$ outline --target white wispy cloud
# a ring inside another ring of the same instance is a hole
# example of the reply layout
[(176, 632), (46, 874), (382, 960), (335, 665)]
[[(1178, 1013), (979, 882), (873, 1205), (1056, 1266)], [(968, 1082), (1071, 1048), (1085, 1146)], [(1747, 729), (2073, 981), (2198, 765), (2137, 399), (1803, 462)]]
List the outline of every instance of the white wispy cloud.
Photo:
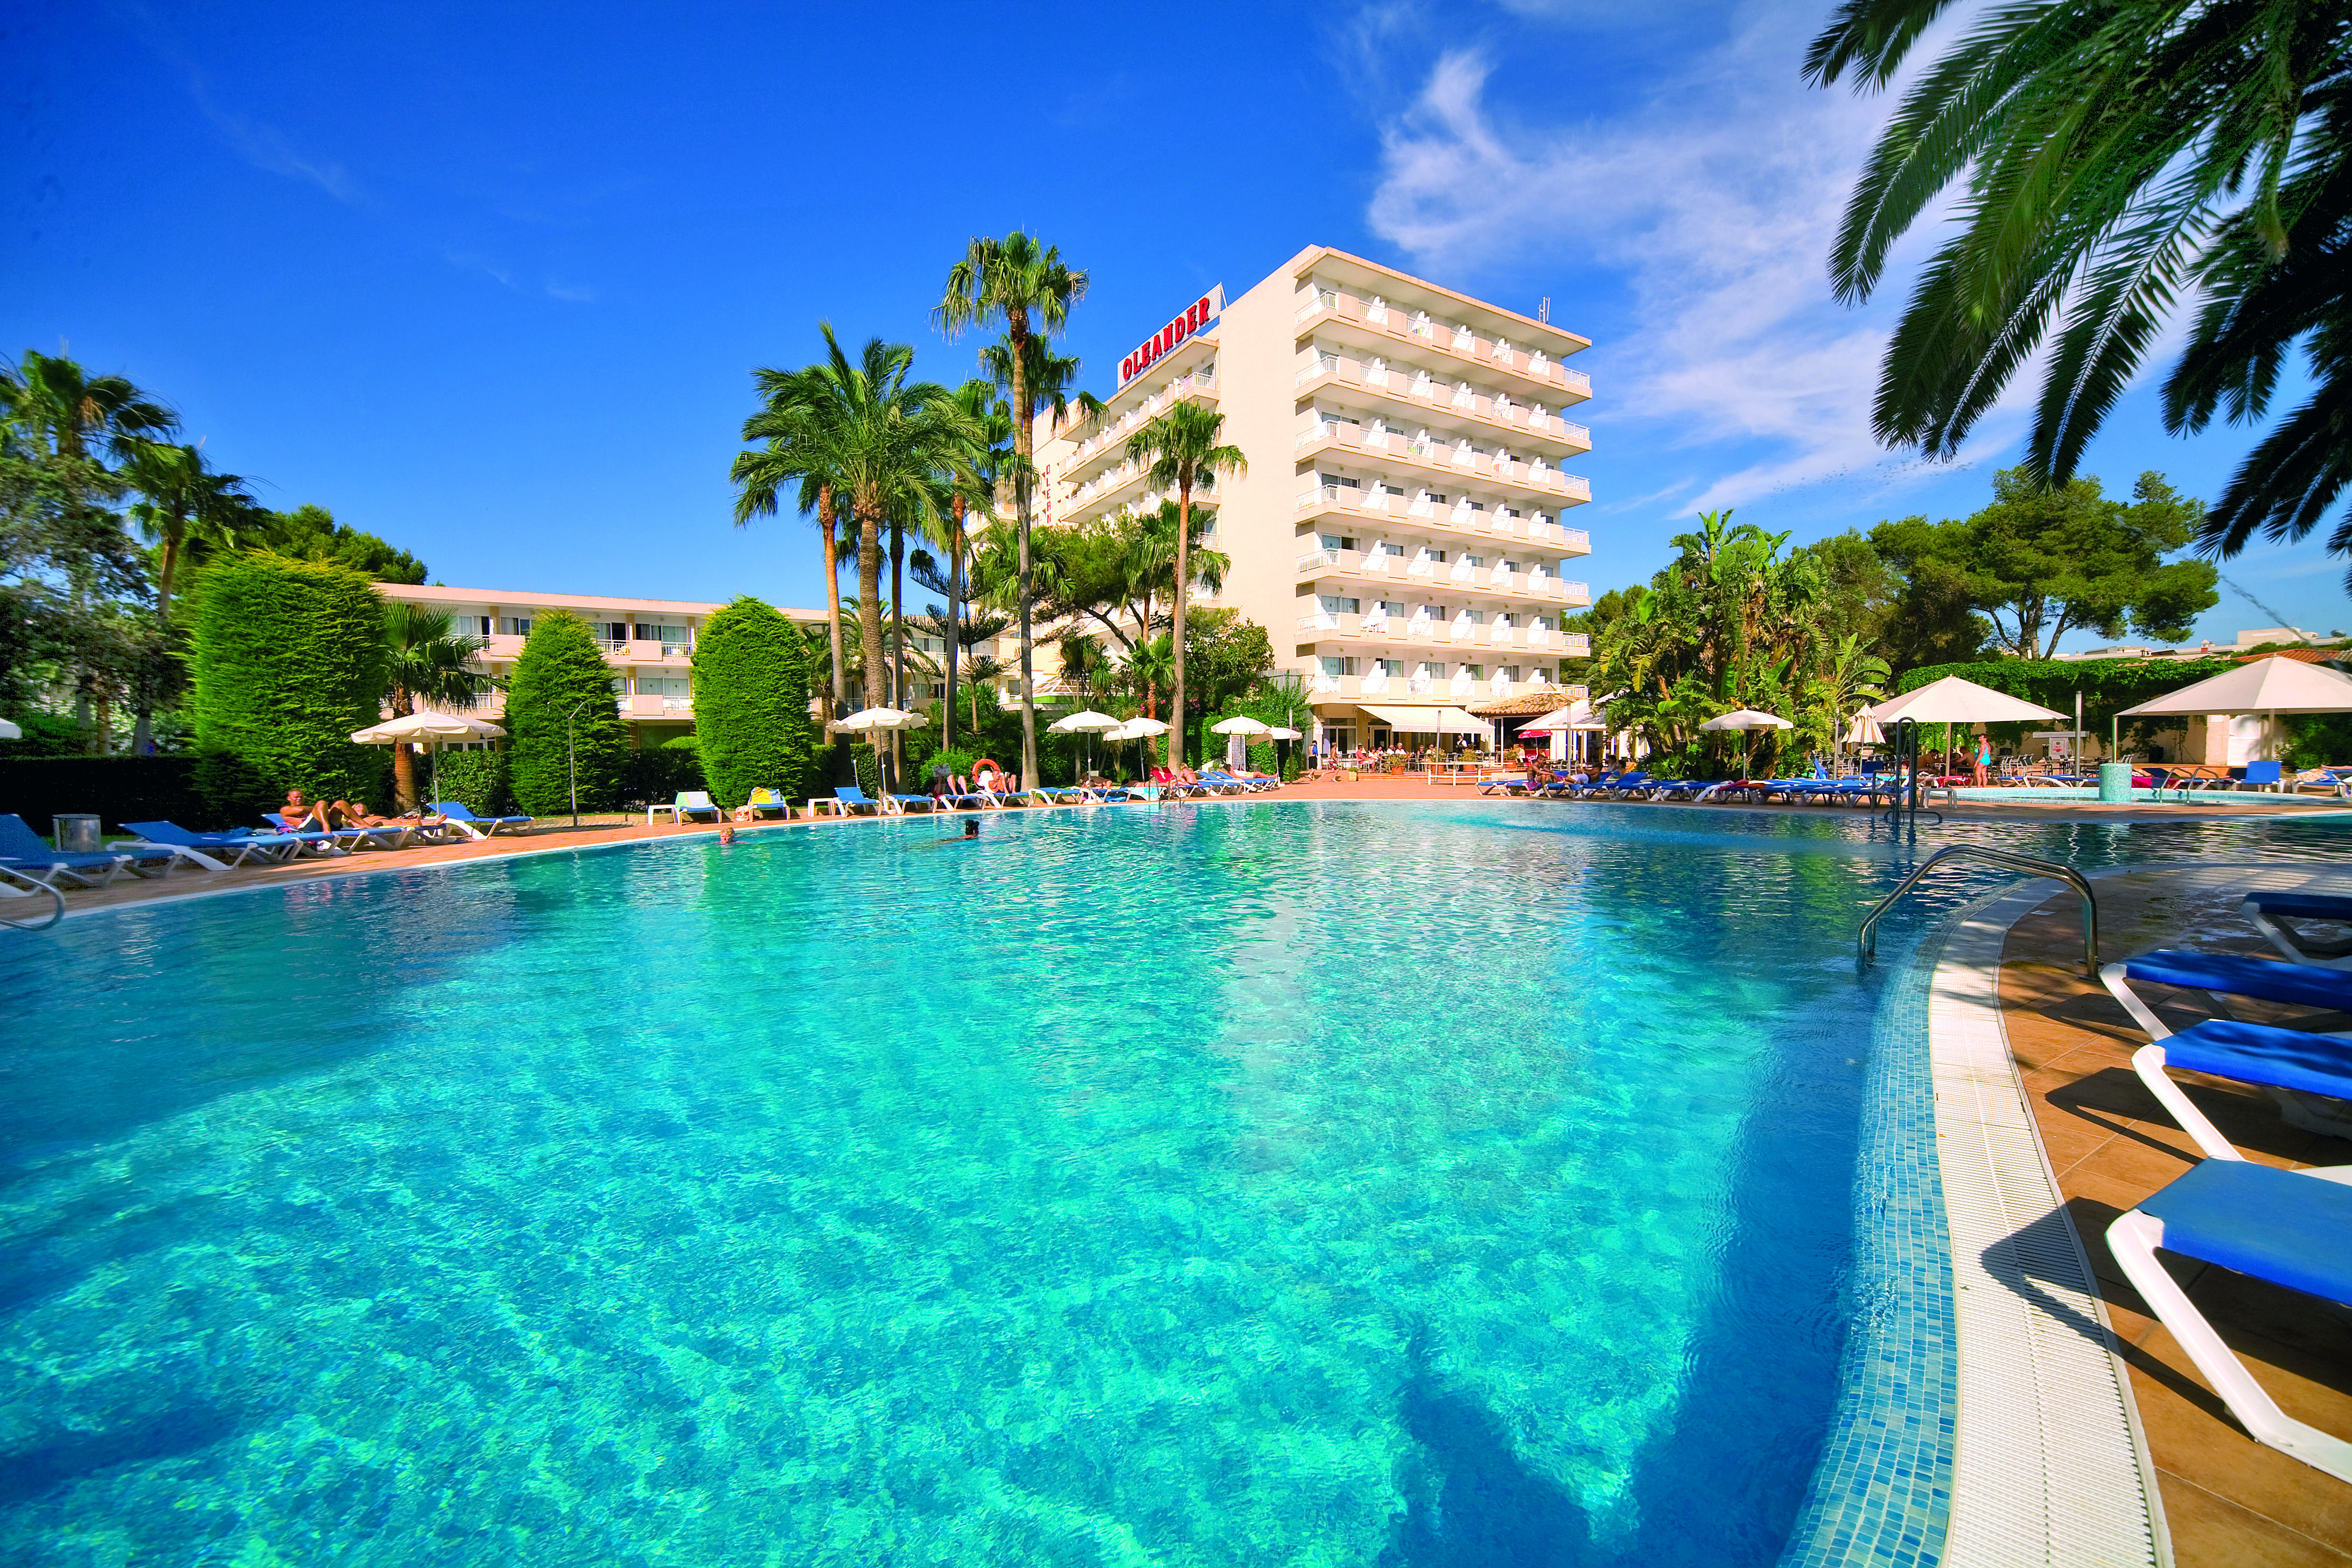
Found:
[(307, 153), (272, 126), (216, 107), (200, 81), (191, 89), (199, 108), (229, 145), (250, 164), (268, 173), (310, 183), (338, 201), (355, 205), (362, 197), (355, 181), (340, 163)]
[[(1843, 207), (1889, 100), (1804, 88), (1797, 66), (1821, 7), (1764, 0), (1743, 10), (1721, 44), (1660, 79), (1642, 104), (1602, 123), (1528, 126), (1495, 101), (1491, 56), (1473, 47), (1444, 54), (1412, 104), (1383, 126), (1381, 177), (1370, 205), (1370, 226), (1433, 271), (1458, 276), (1547, 250), (1572, 247), (1622, 276), (1633, 303), (1634, 331), (1612, 347), (1606, 398), (1617, 415), (1666, 426), (1682, 447), (1752, 442), (1736, 472), (1710, 472), (1685, 503), (1692, 510), (1742, 502), (1779, 490), (1867, 472), (1877, 484), (1896, 485), (1917, 466), (1885, 453), (1868, 429), (1879, 359), (1912, 255), (1925, 247), (1923, 224), (1886, 270), (1898, 284), (1859, 311), (1832, 299), (1825, 263)], [(2007, 405), (1989, 419), (1973, 446), (1985, 450), (2016, 432), (2015, 411)]]

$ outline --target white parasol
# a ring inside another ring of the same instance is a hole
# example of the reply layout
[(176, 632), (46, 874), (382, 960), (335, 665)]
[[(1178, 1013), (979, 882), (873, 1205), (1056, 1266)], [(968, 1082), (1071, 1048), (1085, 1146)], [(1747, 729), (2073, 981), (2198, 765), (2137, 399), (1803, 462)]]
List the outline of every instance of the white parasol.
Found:
[(2262, 713), (2274, 721), (2277, 714), (2352, 711), (2352, 678), (2325, 667), (2273, 655), (2244, 663), (2235, 668), (2122, 711), (2117, 717)]
[(1969, 724), (2062, 720), (2065, 715), (1953, 675), (1877, 704), (1866, 711), (1883, 727), (1907, 717), (1918, 723)]
[(495, 723), (465, 716), (428, 711), (402, 716), (352, 733), (350, 739), (356, 743), (372, 745), (429, 744), (435, 761), (431, 794), (438, 799), (437, 757), (440, 748), (450, 742), (471, 742), (505, 738), (508, 731)]

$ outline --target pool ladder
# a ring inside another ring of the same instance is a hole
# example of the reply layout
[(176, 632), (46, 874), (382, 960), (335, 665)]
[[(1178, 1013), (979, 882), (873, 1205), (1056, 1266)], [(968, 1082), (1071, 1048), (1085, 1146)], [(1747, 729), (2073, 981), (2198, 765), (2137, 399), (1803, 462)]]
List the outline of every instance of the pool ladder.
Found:
[(1863, 921), (1858, 934), (1859, 953), (1865, 962), (1874, 957), (1876, 924), (1895, 903), (1940, 865), (1959, 858), (1972, 858), (2070, 884), (2080, 896), (2085, 975), (2095, 980), (2099, 972), (2097, 911), (2094, 891), (2087, 879), (2073, 867), (1981, 845), (1961, 844), (1940, 848), (1908, 874)]
[[(20, 920), (0, 912), (0, 925), (14, 929), (36, 931), (47, 929), (58, 923), (66, 910), (65, 901), (60, 891), (52, 885), (27, 878), (16, 879), (0, 877), (0, 897), (15, 898), (32, 897), (37, 899), (45, 893), (53, 905), (47, 919), (37, 922), (29, 919)], [(31, 882), (30, 888), (17, 886), (18, 879)]]

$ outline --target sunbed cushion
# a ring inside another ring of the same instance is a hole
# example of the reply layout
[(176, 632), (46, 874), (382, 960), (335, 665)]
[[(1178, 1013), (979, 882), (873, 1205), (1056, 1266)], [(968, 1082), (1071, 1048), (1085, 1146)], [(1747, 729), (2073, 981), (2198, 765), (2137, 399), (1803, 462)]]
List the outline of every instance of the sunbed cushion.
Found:
[(2352, 921), (2352, 898), (2301, 893), (2253, 892), (2247, 895), (2246, 901), (2267, 915), (2336, 921)]
[(2164, 1249), (2212, 1263), (2335, 1301), (2352, 1303), (2352, 1250), (2342, 1244), (2352, 1232), (2352, 1186), (2243, 1160), (2207, 1160), (2139, 1204), (2140, 1210), (2164, 1222)]
[(2238, 1021), (2215, 1019), (2205, 1021), (2163, 1040), (2167, 1065), (2249, 1083), (2266, 1084), (2329, 1097), (2352, 1098), (2352, 1042), (2336, 1037)]
[(2127, 960), (2124, 968), (2129, 980), (2182, 986), (2316, 1007), (2352, 1008), (2352, 972), (2229, 954), (2209, 954), (2179, 950), (2159, 950)]

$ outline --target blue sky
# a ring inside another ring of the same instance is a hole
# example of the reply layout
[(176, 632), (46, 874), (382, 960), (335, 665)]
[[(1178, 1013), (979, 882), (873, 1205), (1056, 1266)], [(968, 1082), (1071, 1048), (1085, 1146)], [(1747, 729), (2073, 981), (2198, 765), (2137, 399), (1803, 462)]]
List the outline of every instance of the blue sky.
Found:
[[(920, 373), (956, 382), (972, 372), (971, 343), (945, 344), (927, 324), (945, 271), (971, 235), (1029, 226), (1094, 277), (1068, 341), (1104, 391), (1119, 353), (1211, 283), (1239, 290), (1313, 242), (1360, 252), (1526, 310), (1548, 294), (1555, 320), (1593, 338), (1590, 527), (1595, 589), (1647, 578), (1697, 508), (1721, 506), (1802, 540), (1906, 514), (1962, 515), (1983, 502), (1992, 468), (2015, 459), (2023, 397), (2015, 392), (1954, 466), (1883, 454), (1866, 431), (1877, 351), (1901, 292), (1853, 311), (1830, 300), (1822, 258), (1855, 169), (1888, 101), (1804, 89), (1796, 63), (1827, 2), (1215, 7), (778, 7), (134, 5), (10, 6), (0, 38), (11, 87), (0, 346), (69, 352), (167, 396), (221, 467), (255, 477), (270, 504), (317, 503), (422, 555), (441, 581), (488, 587), (820, 602), (814, 533), (795, 520), (733, 529), (725, 475), (756, 365), (815, 358), (816, 323), (914, 342)], [(2149, 467), (2210, 498), (2255, 435), (2165, 437), (2145, 384), (2120, 405), (2085, 466), (2119, 491)], [(2352, 626), (2341, 568), (2311, 544), (2252, 547), (2226, 574), (2305, 627)], [(2272, 618), (2228, 591), (2199, 629), (2222, 637)], [(1034, 131), (1011, 132), (1001, 107), (1016, 81)]]

